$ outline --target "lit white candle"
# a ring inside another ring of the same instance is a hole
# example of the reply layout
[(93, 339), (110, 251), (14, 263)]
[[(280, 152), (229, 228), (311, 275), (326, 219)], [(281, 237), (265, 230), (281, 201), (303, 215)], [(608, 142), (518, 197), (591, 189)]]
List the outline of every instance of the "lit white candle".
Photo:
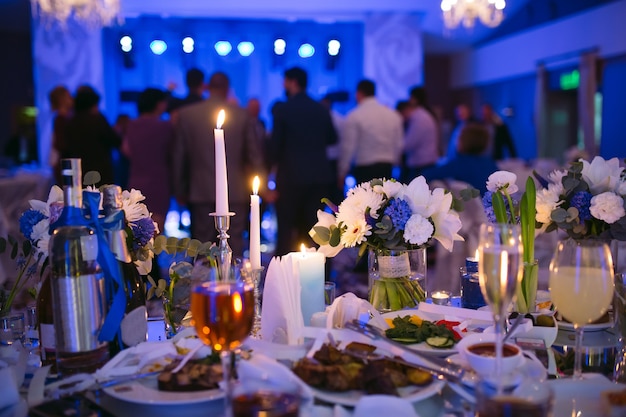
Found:
[(214, 130), (215, 144), (215, 166), (216, 196), (216, 215), (226, 215), (229, 213), (228, 194), (227, 168), (224, 135), (222, 128), (225, 118), (225, 113), (223, 109), (218, 113), (217, 126)]
[(260, 239), (260, 199), (258, 195), (260, 181), (258, 176), (255, 176), (253, 182), (253, 193), (251, 197), (250, 231), (250, 262), (253, 269), (261, 269)]
[(325, 271), (325, 257), (322, 253), (316, 252), (307, 252), (304, 244), (301, 244), (301, 253), (293, 253), (292, 257), (295, 261), (299, 275), (301, 287), (301, 308), (305, 326), (309, 326), (312, 317), (314, 313), (325, 311), (324, 293)]
[(443, 291), (437, 291), (433, 293), (432, 293), (431, 297), (433, 305), (434, 304), (441, 305), (445, 305), (449, 304), (450, 296), (447, 292)]

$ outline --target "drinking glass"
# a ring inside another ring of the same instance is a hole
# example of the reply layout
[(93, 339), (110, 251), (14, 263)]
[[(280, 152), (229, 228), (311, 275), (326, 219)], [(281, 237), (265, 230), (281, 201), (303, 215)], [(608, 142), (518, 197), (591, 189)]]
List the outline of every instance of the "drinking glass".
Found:
[(496, 381), (502, 381), (502, 366), (503, 328), (507, 310), (514, 297), (518, 283), (521, 279), (523, 269), (520, 261), (522, 253), (521, 231), (519, 225), (505, 224), (481, 224), (478, 249), (479, 261), (479, 284), (485, 300), (490, 307), (494, 318), (496, 347), (495, 375)]
[(222, 362), (225, 397), (225, 417), (233, 417), (231, 371), (233, 367), (233, 352), (244, 340), (249, 334), (253, 325), (255, 302), (254, 285), (242, 278), (240, 274), (232, 273), (227, 277), (215, 280), (196, 283), (193, 288), (191, 298), (191, 308), (194, 324), (199, 338), (214, 351), (220, 352)]
[(582, 378), (582, 354), (583, 326), (596, 320), (605, 314), (612, 302), (614, 290), (613, 275), (613, 264), (610, 249), (606, 243), (596, 240), (587, 240), (577, 241), (570, 239), (559, 242), (550, 264), (549, 271), (549, 286), (553, 304), (563, 317), (570, 321), (574, 325), (575, 333), (575, 358), (573, 378), (578, 380)]

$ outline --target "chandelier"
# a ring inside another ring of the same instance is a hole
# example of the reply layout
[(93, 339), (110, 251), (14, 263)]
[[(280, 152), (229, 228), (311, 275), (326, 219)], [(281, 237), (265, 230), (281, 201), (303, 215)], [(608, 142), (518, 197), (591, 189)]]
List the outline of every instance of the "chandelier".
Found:
[(505, 7), (505, 0), (441, 0), (441, 9), (443, 12), (444, 24), (449, 29), (456, 29), (461, 23), (465, 28), (470, 29), (474, 27), (476, 19), (479, 19), (482, 24), (489, 27), (497, 27), (502, 21), (504, 16), (503, 11)]
[(120, 9), (120, 0), (30, 0), (34, 17), (37, 13), (42, 20), (50, 22), (55, 21), (65, 26), (68, 20), (72, 15), (77, 20), (88, 24), (92, 26), (106, 26), (110, 25), (117, 20)]

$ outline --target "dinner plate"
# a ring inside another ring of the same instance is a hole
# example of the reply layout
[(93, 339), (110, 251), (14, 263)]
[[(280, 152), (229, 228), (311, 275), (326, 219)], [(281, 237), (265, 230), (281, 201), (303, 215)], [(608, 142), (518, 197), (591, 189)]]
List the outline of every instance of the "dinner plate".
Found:
[[(457, 352), (456, 344), (450, 348), (435, 348), (429, 345), (425, 342), (414, 344), (406, 344), (407, 347), (421, 353), (438, 356), (448, 356)], [(414, 315), (419, 317), (424, 320), (435, 322), (444, 319), (444, 316), (437, 314), (414, 310), (406, 311), (406, 310), (384, 313), (381, 317), (385, 319), (400, 317), (403, 317), (407, 315)], [(485, 326), (489, 324), (486, 322)]]
[[(607, 322), (598, 323), (590, 324), (586, 324), (583, 328), (585, 332), (591, 332), (605, 330), (613, 327), (615, 322), (609, 321)], [(568, 322), (557, 320), (558, 327), (563, 330), (570, 331), (575, 331), (574, 325)]]
[[(423, 387), (415, 386), (411, 386), (398, 388), (398, 392), (400, 397), (412, 403), (417, 402), (435, 395), (439, 394), (445, 385), (445, 381), (433, 379), (429, 385)], [(310, 387), (315, 397), (323, 401), (334, 404), (352, 407), (356, 406), (358, 402), (365, 394), (361, 391), (331, 392)]]
[(223, 398), (224, 394), (221, 389), (187, 392), (162, 391), (158, 389), (158, 384), (156, 376), (114, 386), (104, 388), (105, 393), (112, 397), (122, 401), (150, 405), (177, 405), (202, 403), (212, 401)]
[(613, 383), (605, 377), (599, 374), (584, 374), (584, 379), (580, 380), (566, 379), (560, 379), (547, 381), (547, 384), (553, 389), (555, 401), (554, 406), (554, 417), (576, 416), (587, 417), (594, 417), (606, 415), (602, 408), (601, 393), (605, 391), (614, 391), (624, 389), (624, 385)]

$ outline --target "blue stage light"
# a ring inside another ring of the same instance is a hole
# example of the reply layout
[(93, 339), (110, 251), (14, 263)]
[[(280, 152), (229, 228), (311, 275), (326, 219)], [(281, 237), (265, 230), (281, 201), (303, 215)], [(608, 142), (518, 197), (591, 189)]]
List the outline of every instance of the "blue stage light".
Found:
[(298, 53), (301, 58), (308, 58), (313, 56), (315, 52), (314, 48), (311, 44), (307, 43), (303, 43), (300, 47), (299, 46)]
[(285, 52), (286, 48), (286, 44), (285, 40), (279, 38), (274, 41), (274, 53), (277, 55), (283, 55)]
[(165, 41), (161, 40), (153, 40), (150, 44), (150, 48), (152, 52), (156, 55), (160, 55), (164, 53), (167, 49), (167, 45)]
[(225, 56), (229, 54), (232, 50), (232, 45), (227, 41), (217, 41), (214, 47), (219, 56)]
[(194, 45), (195, 43), (193, 38), (189, 37), (185, 37), (182, 41), (182, 47), (184, 52), (187, 53), (192, 53), (194, 50)]
[(240, 42), (237, 47), (238, 50), (241, 56), (247, 57), (248, 56), (253, 52), (255, 48), (253, 43), (251, 42), (243, 41), (245, 42)]
[(341, 45), (339, 41), (335, 39), (328, 41), (328, 54), (331, 56), (337, 56), (339, 53)]
[(120, 39), (120, 43), (122, 51), (125, 52), (130, 52), (132, 49), (132, 39), (130, 36), (126, 35)]

